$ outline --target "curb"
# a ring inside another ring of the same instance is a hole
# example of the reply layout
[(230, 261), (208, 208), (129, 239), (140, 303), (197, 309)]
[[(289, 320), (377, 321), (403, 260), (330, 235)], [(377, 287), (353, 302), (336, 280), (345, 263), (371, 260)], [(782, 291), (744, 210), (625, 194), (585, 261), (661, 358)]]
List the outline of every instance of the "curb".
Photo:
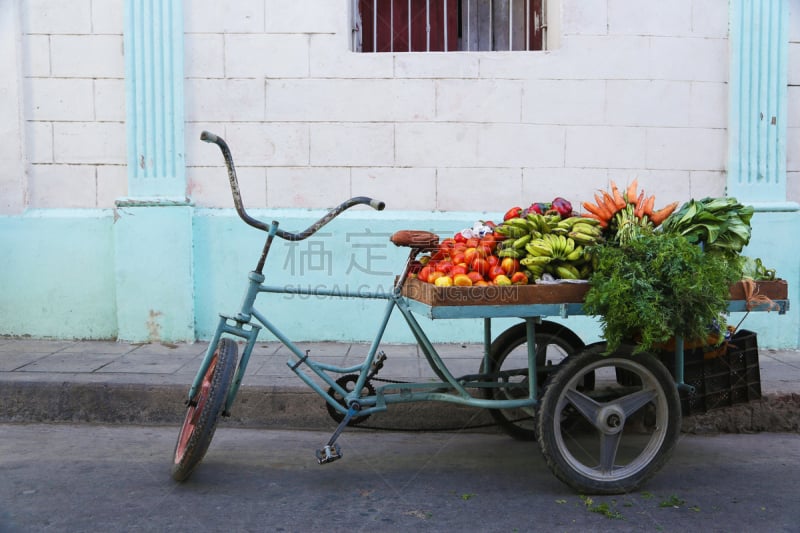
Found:
[[(154, 384), (128, 384), (22, 381), (0, 381), (0, 423), (74, 423), (152, 425), (180, 425), (185, 414), (184, 400), (187, 389), (186, 385)], [(221, 424), (234, 427), (333, 431), (337, 424), (329, 416), (321, 398), (311, 391), (294, 387), (264, 386), (242, 386), (230, 417), (222, 419)], [(681, 432), (695, 434), (772, 432), (800, 432), (800, 393), (768, 394), (758, 400), (684, 417)], [(487, 410), (442, 402), (421, 402), (393, 405), (389, 411), (373, 416), (360, 424), (358, 428), (406, 431), (440, 431), (499, 432)]]

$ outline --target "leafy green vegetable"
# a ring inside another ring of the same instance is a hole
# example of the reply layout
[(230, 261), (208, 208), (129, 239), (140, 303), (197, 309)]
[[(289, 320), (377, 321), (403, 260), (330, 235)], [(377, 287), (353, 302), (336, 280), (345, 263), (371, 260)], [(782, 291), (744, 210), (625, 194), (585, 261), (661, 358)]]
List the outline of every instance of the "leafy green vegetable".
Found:
[(639, 343), (636, 351), (647, 351), (677, 335), (690, 339), (706, 339), (710, 326), (715, 323), (724, 328), (724, 319), (721, 315), (727, 308), (730, 284), (738, 280), (741, 272), (738, 261), (730, 261), (722, 254), (704, 253), (700, 246), (693, 244), (681, 235), (674, 233), (647, 232), (624, 245), (606, 244), (593, 247), (596, 263), (584, 305), (587, 313), (599, 316), (609, 351), (615, 350), (622, 342), (635, 340)]
[(661, 226), (664, 233), (676, 233), (685, 237), (690, 243), (702, 245), (705, 251), (724, 254), (730, 260), (735, 258), (749, 242), (751, 235), (750, 222), (754, 212), (754, 207), (741, 205), (736, 199), (731, 197), (713, 198), (708, 197), (701, 200), (690, 200), (665, 220)]
[(775, 269), (767, 269), (763, 264), (760, 258), (752, 258), (744, 256), (740, 256), (740, 261), (743, 279), (751, 279), (755, 281), (759, 281), (772, 280), (776, 279), (776, 273)]

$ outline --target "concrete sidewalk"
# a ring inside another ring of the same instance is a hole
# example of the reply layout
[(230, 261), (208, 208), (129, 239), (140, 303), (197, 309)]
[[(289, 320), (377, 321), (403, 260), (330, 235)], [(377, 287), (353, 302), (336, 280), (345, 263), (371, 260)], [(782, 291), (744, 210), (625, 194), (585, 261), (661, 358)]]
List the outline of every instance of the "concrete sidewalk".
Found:
[[(184, 411), (184, 397), (202, 359), (208, 343), (180, 344), (132, 344), (109, 341), (48, 341), (0, 337), (0, 422), (73, 422), (151, 424), (180, 424)], [(290, 354), (287, 348), (278, 343), (259, 342), (254, 351), (231, 417), (224, 422), (239, 426), (322, 430), (333, 429), (336, 425), (328, 415), (323, 401), (295, 376), (286, 364)], [(800, 351), (759, 349), (762, 399), (684, 418), (684, 432), (800, 431)], [(430, 430), (465, 429), (497, 432), (487, 411), (441, 402), (392, 405), (388, 412), (372, 416), (362, 426), (391, 429)], [(434, 374), (416, 345), (384, 345), (383, 349), (388, 358), (379, 378), (402, 381), (435, 381)], [(360, 363), (369, 349), (367, 344), (325, 343), (298, 343), (314, 359), (344, 366)], [(455, 376), (478, 372), (482, 345), (437, 345), (437, 349)]]

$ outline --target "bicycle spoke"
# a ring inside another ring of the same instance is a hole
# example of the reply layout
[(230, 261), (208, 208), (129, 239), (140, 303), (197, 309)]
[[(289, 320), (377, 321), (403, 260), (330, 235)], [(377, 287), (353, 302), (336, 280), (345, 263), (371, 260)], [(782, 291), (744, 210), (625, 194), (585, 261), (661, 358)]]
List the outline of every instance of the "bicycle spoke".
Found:
[(600, 433), (600, 466), (599, 466), (601, 473), (608, 474), (612, 472), (615, 465), (615, 461), (619, 445), (622, 435), (622, 431), (610, 434), (604, 433)]
[(646, 389), (619, 398), (613, 402), (621, 408), (627, 418), (637, 411), (642, 407), (655, 399), (658, 393), (653, 389)]
[(570, 389), (565, 392), (564, 397), (575, 407), (577, 411), (593, 425), (599, 429), (598, 424), (598, 415), (602, 405), (597, 402), (588, 396), (574, 389)]

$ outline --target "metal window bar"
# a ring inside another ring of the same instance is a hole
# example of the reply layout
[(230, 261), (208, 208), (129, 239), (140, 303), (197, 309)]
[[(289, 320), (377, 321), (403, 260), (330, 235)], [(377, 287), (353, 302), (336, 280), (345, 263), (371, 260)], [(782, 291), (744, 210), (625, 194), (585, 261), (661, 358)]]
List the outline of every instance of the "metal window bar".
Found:
[(512, 51), (514, 48), (514, 0), (508, 0), (508, 52)]
[(426, 51), (430, 52), (430, 37), (431, 33), (430, 16), (430, 0), (426, 0)]

